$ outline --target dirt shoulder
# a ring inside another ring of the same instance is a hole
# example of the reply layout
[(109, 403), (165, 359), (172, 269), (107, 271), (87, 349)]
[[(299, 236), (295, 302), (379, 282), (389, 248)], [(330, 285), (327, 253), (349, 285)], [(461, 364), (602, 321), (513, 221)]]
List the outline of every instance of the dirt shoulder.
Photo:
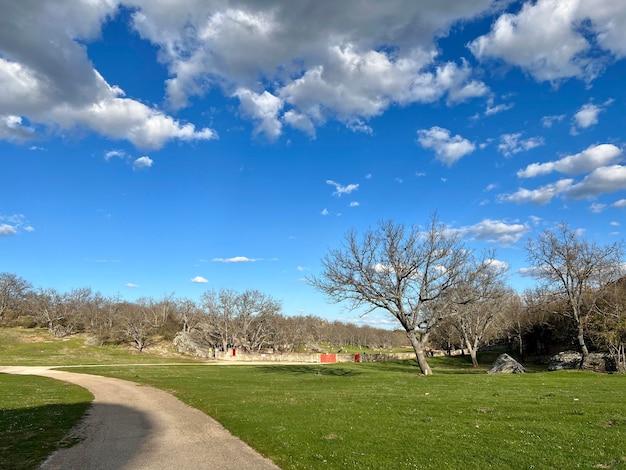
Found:
[(88, 389), (95, 397), (91, 408), (73, 433), (82, 438), (81, 442), (73, 447), (57, 451), (42, 465), (41, 469), (66, 469), (70, 468), (97, 469), (155, 469), (174, 468), (182, 470), (204, 468), (261, 470), (266, 469), (279, 469), (276, 465), (256, 452), (246, 444), (232, 435), (216, 421), (167, 393), (157, 389), (122, 380), (91, 375), (60, 371), (44, 367), (10, 367), (0, 366), (0, 372), (44, 376), (72, 383)]

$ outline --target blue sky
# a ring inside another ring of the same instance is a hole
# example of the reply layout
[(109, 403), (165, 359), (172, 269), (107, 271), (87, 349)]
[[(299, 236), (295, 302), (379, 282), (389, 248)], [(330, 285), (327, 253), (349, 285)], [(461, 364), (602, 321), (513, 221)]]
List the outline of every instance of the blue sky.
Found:
[(520, 290), (534, 282), (524, 275), (526, 240), (563, 221), (600, 244), (622, 239), (626, 209), (626, 167), (624, 161), (626, 46), (626, 3), (609, 0), (545, 0), (513, 2), (483, 0), (295, 2), (270, 1), (26, 1), (0, 0), (0, 271), (19, 274), (37, 286), (66, 290), (84, 286), (132, 300), (171, 294), (196, 299), (209, 288), (256, 289), (283, 301), (284, 314), (311, 314), (350, 322), (356, 315), (328, 302), (303, 280), (320, 272), (320, 258), (340, 243), (348, 228), (361, 232), (385, 219), (422, 226), (436, 210), (441, 221), (462, 233), (466, 244), (473, 249), (496, 248), (498, 261), (508, 264), (511, 284)]

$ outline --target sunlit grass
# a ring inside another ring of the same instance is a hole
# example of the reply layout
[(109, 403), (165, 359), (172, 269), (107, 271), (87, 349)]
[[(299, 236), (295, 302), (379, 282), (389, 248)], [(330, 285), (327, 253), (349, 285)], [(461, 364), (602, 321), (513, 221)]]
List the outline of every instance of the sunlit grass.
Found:
[(170, 350), (153, 349), (149, 348), (140, 353), (126, 345), (116, 345), (94, 346), (85, 344), (86, 336), (82, 335), (77, 335), (66, 338), (55, 338), (44, 329), (1, 328), (0, 333), (0, 365), (65, 365), (88, 364), (139, 363), (198, 362), (188, 356), (176, 355)]
[(408, 362), (381, 364), (231, 366), (225, 367), (171, 366), (107, 368), (92, 372), (133, 380), (167, 390), (222, 422), (225, 426), (285, 469), (310, 468), (356, 469), (407, 468), (626, 468), (626, 376), (594, 374), (589, 372), (539, 373), (522, 375), (446, 374), (423, 377), (415, 365)]

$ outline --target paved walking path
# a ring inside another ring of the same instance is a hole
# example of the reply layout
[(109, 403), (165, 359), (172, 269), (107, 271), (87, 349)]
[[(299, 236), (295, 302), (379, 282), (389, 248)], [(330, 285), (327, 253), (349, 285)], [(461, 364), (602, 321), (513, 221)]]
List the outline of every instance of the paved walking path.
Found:
[(47, 367), (10, 367), (0, 366), (0, 372), (17, 374), (40, 375), (72, 383), (88, 389), (95, 397), (92, 406), (75, 432), (84, 439), (74, 447), (57, 451), (42, 465), (41, 469), (64, 469), (99, 470), (122, 469), (144, 470), (157, 469), (197, 470), (207, 468), (223, 470), (252, 470), (279, 469), (276, 465), (233, 436), (217, 422), (200, 411), (186, 405), (172, 395), (157, 389), (118, 379), (54, 370)]

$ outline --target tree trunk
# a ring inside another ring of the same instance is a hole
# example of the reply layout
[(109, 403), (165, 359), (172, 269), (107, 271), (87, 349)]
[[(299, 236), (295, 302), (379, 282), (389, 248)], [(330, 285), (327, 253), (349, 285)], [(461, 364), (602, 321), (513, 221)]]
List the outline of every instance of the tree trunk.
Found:
[(584, 335), (584, 331), (582, 326), (579, 321), (578, 328), (578, 333), (577, 337), (581, 352), (582, 356), (580, 367), (582, 369), (585, 365), (589, 356), (589, 352), (585, 342)]
[(470, 344), (468, 342), (468, 348), (472, 362), (472, 364), (474, 368), (478, 368), (479, 364), (477, 358), (477, 348), (475, 348)]
[(422, 336), (421, 340), (417, 338), (416, 334), (414, 330), (411, 330), (406, 332), (409, 340), (414, 350), (416, 357), (420, 370), (423, 375), (432, 375), (432, 371), (427, 361), (423, 350), (425, 341), (428, 336)]

